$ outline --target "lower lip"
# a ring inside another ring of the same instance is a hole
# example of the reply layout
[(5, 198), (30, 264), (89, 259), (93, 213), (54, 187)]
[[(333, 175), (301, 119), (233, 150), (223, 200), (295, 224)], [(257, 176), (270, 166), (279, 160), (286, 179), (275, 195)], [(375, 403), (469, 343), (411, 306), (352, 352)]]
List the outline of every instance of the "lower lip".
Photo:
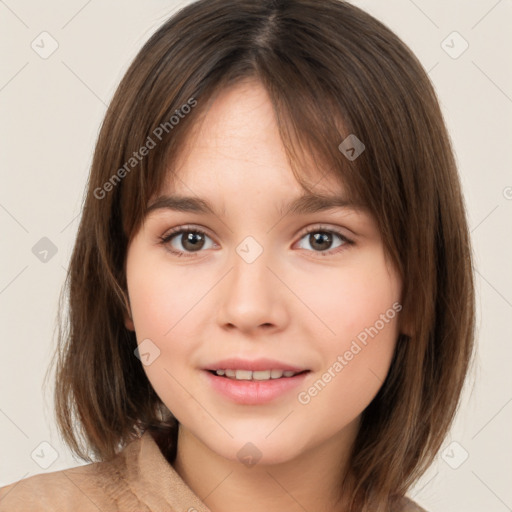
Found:
[(219, 376), (213, 374), (208, 371), (204, 371), (212, 387), (218, 392), (238, 404), (251, 405), (257, 405), (270, 402), (278, 397), (283, 395), (297, 387), (302, 383), (309, 372), (302, 373), (291, 377), (286, 377), (261, 381), (250, 380), (237, 380)]

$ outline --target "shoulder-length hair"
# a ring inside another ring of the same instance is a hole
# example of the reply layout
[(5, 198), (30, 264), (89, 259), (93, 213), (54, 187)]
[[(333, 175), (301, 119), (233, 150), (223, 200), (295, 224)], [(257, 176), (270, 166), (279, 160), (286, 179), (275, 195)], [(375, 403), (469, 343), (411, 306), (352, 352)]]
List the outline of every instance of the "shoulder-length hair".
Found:
[[(59, 317), (55, 398), (56, 418), (65, 441), (82, 460), (108, 460), (146, 429), (152, 430), (169, 461), (175, 460), (178, 424), (152, 388), (134, 351), (137, 346), (135, 334), (124, 326), (128, 305), (125, 264), (128, 243), (144, 219), (149, 199), (159, 192), (192, 126), (217, 92), (244, 79), (258, 79), (268, 92), (291, 167), (299, 183), (309, 191), (302, 179), (305, 155), (312, 156), (342, 182), (349, 194), (372, 212), (381, 232), (386, 251), (403, 280), (402, 319), (409, 327), (406, 335), (402, 329), (389, 372), (376, 397), (363, 412), (361, 427), (351, 455), (351, 510), (388, 510), (430, 466), (452, 423), (472, 358), (474, 331), (474, 290), (470, 244), (464, 203), (451, 144), (434, 89), (423, 67), (404, 43), (382, 23), (355, 6), (338, 0), (199, 0), (183, 8), (162, 25), (139, 52), (123, 78), (109, 106), (97, 140), (81, 220), (65, 284), (67, 321)], [(364, 143), (365, 151), (355, 160), (338, 148), (351, 133)]]

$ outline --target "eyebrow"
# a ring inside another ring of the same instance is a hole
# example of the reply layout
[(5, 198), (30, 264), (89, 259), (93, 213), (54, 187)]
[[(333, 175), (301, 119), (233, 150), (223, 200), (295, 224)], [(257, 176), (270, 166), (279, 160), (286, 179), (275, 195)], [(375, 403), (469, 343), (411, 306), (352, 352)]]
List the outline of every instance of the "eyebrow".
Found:
[[(360, 205), (340, 196), (331, 196), (306, 193), (298, 197), (283, 207), (278, 209), (278, 214), (284, 216), (289, 214), (296, 215), (316, 213), (336, 208), (348, 208), (358, 210), (365, 209)], [(155, 210), (166, 209), (176, 211), (203, 214), (211, 214), (217, 216), (217, 212), (213, 206), (208, 200), (196, 197), (176, 195), (165, 195), (157, 198), (153, 203), (149, 205), (146, 211), (146, 216)], [(219, 213), (224, 214), (225, 210)]]

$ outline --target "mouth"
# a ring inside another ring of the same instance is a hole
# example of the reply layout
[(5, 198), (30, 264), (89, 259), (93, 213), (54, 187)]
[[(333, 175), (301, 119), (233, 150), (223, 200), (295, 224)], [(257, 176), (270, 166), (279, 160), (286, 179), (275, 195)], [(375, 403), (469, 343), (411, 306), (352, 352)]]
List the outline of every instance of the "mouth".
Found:
[(255, 371), (240, 369), (219, 369), (215, 370), (206, 370), (213, 375), (239, 381), (266, 381), (290, 378), (307, 373), (311, 370), (293, 371), (294, 370), (273, 369)]
[(304, 382), (311, 370), (292, 366), (275, 361), (265, 360), (254, 361), (229, 360), (213, 364), (210, 368), (204, 368), (202, 373), (206, 377), (205, 384), (218, 396), (235, 404), (247, 406), (259, 406), (272, 403), (276, 400), (290, 400), (292, 392), (300, 386), (305, 386)]

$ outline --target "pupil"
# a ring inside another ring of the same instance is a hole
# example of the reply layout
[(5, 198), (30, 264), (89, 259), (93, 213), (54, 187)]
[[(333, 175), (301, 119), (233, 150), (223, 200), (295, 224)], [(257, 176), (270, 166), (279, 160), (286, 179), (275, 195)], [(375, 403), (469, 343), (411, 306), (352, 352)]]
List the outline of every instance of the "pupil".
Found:
[[(188, 250), (190, 249), (195, 250), (199, 248), (201, 248), (201, 243), (205, 240), (201, 240), (203, 236), (199, 233), (190, 232), (186, 235), (185, 239), (185, 243), (183, 244), (187, 249)], [(190, 247), (187, 248), (187, 244), (191, 244)]]
[[(330, 246), (331, 242), (331, 236), (327, 233), (319, 233), (315, 234), (312, 234), (313, 242), (311, 242), (312, 247), (313, 246), (320, 244), (320, 249), (324, 249), (328, 247), (325, 246), (325, 242), (327, 242), (327, 246)], [(324, 242), (322, 245), (322, 238)]]

